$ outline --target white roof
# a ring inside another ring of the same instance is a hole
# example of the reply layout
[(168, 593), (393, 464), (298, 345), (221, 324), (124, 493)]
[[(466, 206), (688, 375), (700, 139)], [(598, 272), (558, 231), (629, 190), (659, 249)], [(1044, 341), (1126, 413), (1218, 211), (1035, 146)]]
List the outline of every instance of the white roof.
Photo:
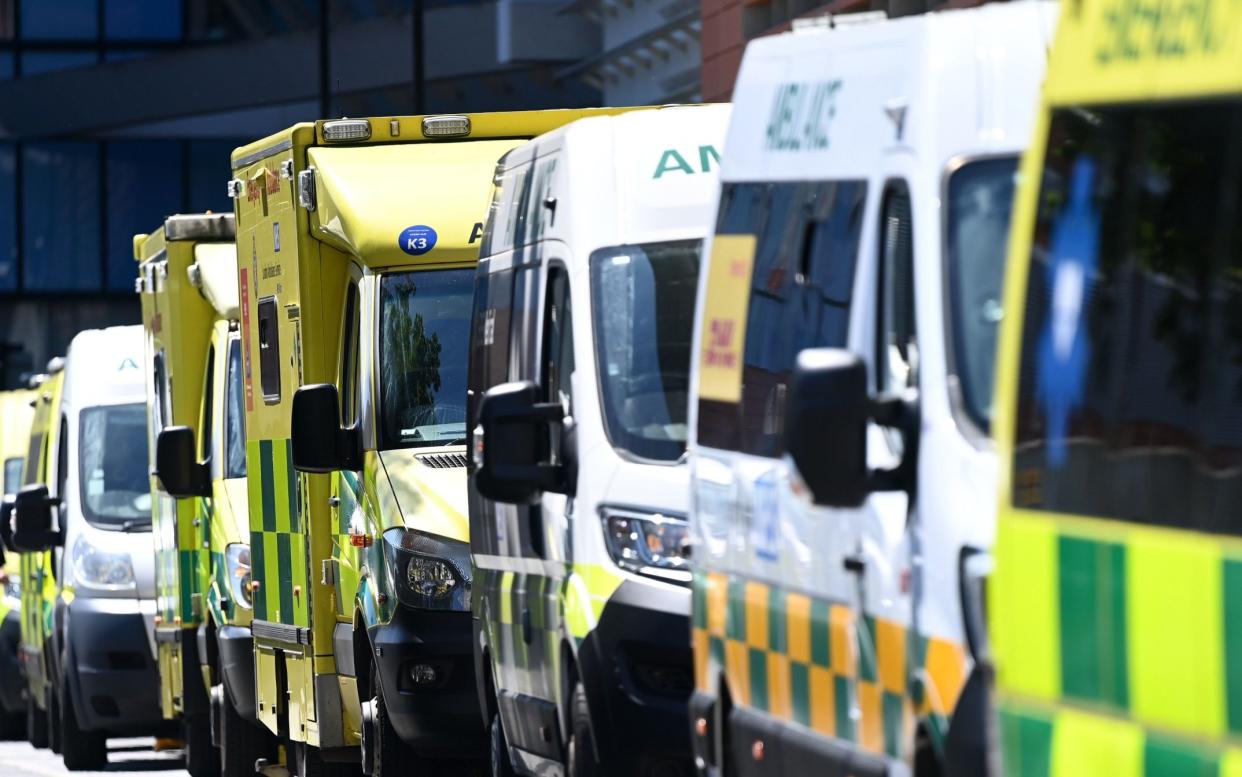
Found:
[(141, 324), (80, 331), (73, 339), (68, 350), (65, 371), (64, 402), (66, 406), (78, 409), (91, 406), (138, 402), (146, 402), (143, 367), (143, 351), (144, 331)]
[(555, 209), (540, 208), (543, 237), (564, 240), (582, 260), (593, 249), (606, 246), (705, 237), (712, 225), (719, 182), (720, 157), (731, 108), (727, 105), (669, 107), (581, 119), (511, 151), (504, 162), (507, 169), (556, 154), (555, 170), (546, 196), (555, 199)]
[(920, 163), (929, 162), (939, 168), (958, 155), (1014, 152), (1024, 146), (1034, 124), (1037, 89), (1042, 80), (1058, 6), (1053, 0), (1023, 0), (1011, 3), (992, 3), (976, 8), (940, 12), (755, 39), (748, 45), (733, 98), (739, 107), (730, 126), (722, 170), (723, 180), (803, 180), (830, 177), (865, 178), (875, 170), (880, 154), (914, 150)]

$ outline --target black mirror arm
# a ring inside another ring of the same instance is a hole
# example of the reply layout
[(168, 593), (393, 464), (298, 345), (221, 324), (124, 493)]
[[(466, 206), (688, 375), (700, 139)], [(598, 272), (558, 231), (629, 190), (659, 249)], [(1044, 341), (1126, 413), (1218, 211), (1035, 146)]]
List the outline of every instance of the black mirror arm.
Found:
[(909, 389), (899, 394), (885, 395), (872, 400), (870, 417), (878, 425), (896, 430), (902, 436), (903, 450), (901, 462), (895, 468), (874, 470), (869, 473), (868, 484), (869, 491), (905, 491), (911, 498), (911, 505), (916, 495), (921, 414), (917, 389)]

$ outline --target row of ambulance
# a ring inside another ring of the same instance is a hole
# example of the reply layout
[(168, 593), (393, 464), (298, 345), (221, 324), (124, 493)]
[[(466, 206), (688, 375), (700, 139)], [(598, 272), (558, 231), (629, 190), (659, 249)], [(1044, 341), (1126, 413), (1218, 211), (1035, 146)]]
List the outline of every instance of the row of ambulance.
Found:
[(0, 681), (7, 726), (22, 713), (30, 742), (60, 750), (69, 769), (101, 768), (109, 736), (140, 732), (182, 739), (191, 775), (682, 775), (1242, 775), (1242, 430), (1242, 239), (1234, 213), (1242, 179), (1242, 11), (1219, 0), (1165, 0), (1156, 10), (1129, 0), (1024, 1), (894, 20), (838, 17), (749, 44), (732, 105), (328, 120), (298, 126), (238, 149), (231, 160), (234, 213), (173, 216), (134, 243), (143, 325), (82, 333), (31, 390), (4, 396), (5, 543), (19, 560), (20, 633), (3, 652), (25, 679)]

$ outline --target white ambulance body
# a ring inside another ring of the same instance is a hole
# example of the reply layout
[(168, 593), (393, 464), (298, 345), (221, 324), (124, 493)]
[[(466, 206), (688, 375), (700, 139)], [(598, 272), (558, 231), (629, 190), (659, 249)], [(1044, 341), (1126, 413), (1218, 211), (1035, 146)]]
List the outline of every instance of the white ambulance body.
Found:
[[(1026, 0), (892, 20), (869, 20), (759, 39), (749, 44), (740, 73), (721, 172), (722, 189), (714, 237), (704, 256), (691, 404), (692, 538), (694, 543), (696, 690), (692, 703), (695, 752), (703, 771), (720, 768), (724, 752), (765, 774), (756, 757), (796, 773), (830, 763), (866, 775), (899, 765), (943, 763), (953, 736), (983, 736), (982, 719), (948, 727), (964, 691), (973, 666), (965, 622), (982, 614), (963, 611), (962, 570), (993, 543), (996, 464), (989, 435), (993, 365), (1009, 215), (1018, 158), (1030, 138), (1056, 5)], [(852, 439), (847, 428), (795, 407), (797, 354), (819, 348), (847, 349), (861, 359), (868, 396), (904, 395), (911, 426), (905, 433), (871, 422)], [(839, 486), (852, 455), (859, 471), (904, 468), (885, 485), (855, 477), (856, 508), (829, 508), (806, 464), (817, 462)], [(802, 439), (801, 460), (785, 444)]]

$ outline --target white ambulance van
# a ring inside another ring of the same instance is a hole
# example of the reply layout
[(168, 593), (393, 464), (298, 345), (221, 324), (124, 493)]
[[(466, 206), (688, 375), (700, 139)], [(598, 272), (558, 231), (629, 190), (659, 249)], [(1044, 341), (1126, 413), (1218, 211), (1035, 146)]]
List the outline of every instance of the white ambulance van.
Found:
[(166, 731), (159, 704), (159, 680), (154, 655), (155, 584), (147, 446), (147, 418), (143, 360), (144, 335), (141, 325), (82, 331), (73, 338), (66, 358), (55, 464), (49, 467), (49, 480), (57, 485), (52, 497), (44, 485), (23, 490), (17, 499), (14, 543), (26, 551), (51, 550), (57, 587), (53, 609), (48, 671), (50, 723), (59, 733), (64, 763), (70, 771), (105, 769), (108, 737), (159, 734)]
[(702, 274), (691, 407), (694, 692), (690, 727), (698, 766), (709, 774), (982, 774), (983, 687), (974, 671), (983, 619), (972, 581), (994, 539), (996, 462), (989, 436), (993, 366), (1008, 224), (1019, 156), (1029, 139), (1057, 6), (1049, 2), (1025, 1), (890, 20), (859, 19), (757, 40), (748, 45), (736, 90), (715, 227)]
[(683, 553), (689, 493), (685, 449), (693, 319), (701, 246), (710, 224), (728, 105), (635, 110), (618, 116), (582, 119), (508, 152), (498, 168), (494, 201), (486, 223), (475, 292), (467, 397), (472, 446), (470, 519), (477, 677), (492, 742), (492, 773), (646, 776), (688, 774), (692, 765), (685, 720), (692, 675), (689, 645), (690, 571)]

